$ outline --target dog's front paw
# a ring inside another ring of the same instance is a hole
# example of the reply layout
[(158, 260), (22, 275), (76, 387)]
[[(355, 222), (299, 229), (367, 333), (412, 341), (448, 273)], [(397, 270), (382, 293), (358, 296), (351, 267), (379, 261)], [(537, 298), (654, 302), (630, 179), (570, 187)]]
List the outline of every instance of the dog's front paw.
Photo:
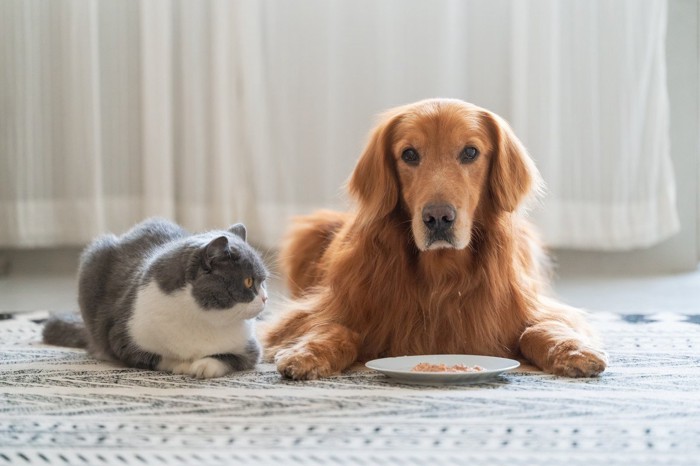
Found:
[(202, 379), (220, 377), (226, 375), (232, 371), (230, 366), (215, 358), (206, 357), (201, 359), (193, 361), (186, 372), (193, 377)]
[(567, 341), (554, 346), (550, 351), (550, 356), (551, 366), (549, 372), (558, 375), (573, 377), (592, 377), (598, 375), (604, 371), (607, 365), (607, 357), (606, 353), (600, 350), (587, 346), (575, 341)]
[(326, 359), (317, 357), (311, 352), (303, 348), (293, 348), (295, 347), (279, 351), (275, 357), (275, 362), (278, 370), (282, 376), (295, 380), (312, 380), (332, 375), (333, 371), (330, 364)]

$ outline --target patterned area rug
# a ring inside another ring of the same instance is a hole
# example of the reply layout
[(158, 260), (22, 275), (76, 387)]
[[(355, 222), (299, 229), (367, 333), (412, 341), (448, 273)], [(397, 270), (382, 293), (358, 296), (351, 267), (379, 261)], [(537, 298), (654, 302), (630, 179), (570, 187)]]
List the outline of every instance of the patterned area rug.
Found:
[(42, 314), (17, 315), (0, 321), (0, 464), (154, 465), (253, 464), (411, 465), (440, 464), (576, 465), (605, 464), (700, 464), (700, 316), (660, 315), (647, 316), (596, 314), (595, 321), (606, 337), (612, 365), (599, 379), (583, 380), (560, 378), (523, 368), (483, 385), (420, 387), (394, 384), (380, 374), (360, 369), (332, 379), (304, 383), (282, 380), (271, 365), (260, 365), (258, 370), (206, 381), (154, 372), (126, 369), (96, 362), (81, 351), (50, 347), (39, 344)]

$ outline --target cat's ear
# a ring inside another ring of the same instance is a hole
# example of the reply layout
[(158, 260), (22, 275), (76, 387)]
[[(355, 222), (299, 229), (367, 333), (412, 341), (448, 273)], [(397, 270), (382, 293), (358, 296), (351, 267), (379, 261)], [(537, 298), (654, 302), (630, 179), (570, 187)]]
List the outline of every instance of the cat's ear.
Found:
[(247, 232), (246, 229), (245, 225), (241, 223), (236, 224), (229, 227), (228, 231), (238, 236), (244, 241), (246, 241)]
[(203, 265), (206, 270), (211, 270), (213, 261), (217, 259), (230, 257), (229, 240), (226, 236), (220, 236), (209, 242), (205, 248), (203, 258)]

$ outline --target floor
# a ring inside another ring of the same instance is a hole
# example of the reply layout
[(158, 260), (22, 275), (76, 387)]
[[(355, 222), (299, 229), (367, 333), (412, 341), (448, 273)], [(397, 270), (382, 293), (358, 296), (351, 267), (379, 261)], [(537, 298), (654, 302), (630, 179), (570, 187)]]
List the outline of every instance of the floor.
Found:
[(162, 372), (127, 369), (93, 359), (81, 350), (37, 345), (42, 327), (35, 322), (44, 311), (0, 321), (0, 465), (146, 466), (151, 465), (285, 465), (382, 466), (417, 465), (610, 466), (697, 466), (700, 455), (700, 404), (700, 319), (677, 319), (673, 314), (639, 317), (601, 313), (596, 316), (609, 353), (610, 365), (599, 378), (573, 379), (542, 374), (524, 366), (489, 379), (489, 374), (471, 374), (482, 381), (473, 385), (436, 384), (411, 386), (360, 366), (337, 377), (305, 382), (283, 380), (273, 364), (258, 364), (255, 369), (220, 378), (204, 380)]
[[(700, 269), (689, 273), (659, 276), (640, 276), (600, 275), (582, 272), (575, 267), (565, 263), (560, 263), (555, 280), (555, 292), (567, 303), (593, 311), (609, 311), (630, 314), (646, 314), (664, 311), (696, 314), (700, 313)], [(37, 310), (70, 311), (76, 309), (76, 284), (75, 280), (79, 251), (75, 249), (64, 249), (0, 253), (0, 311), (24, 311)], [(283, 287), (276, 279), (270, 285), (272, 299), (285, 295)]]
[(648, 314), (660, 312), (672, 312), (690, 314), (700, 314), (700, 269), (689, 273), (659, 276), (612, 276), (572, 275), (562, 274), (555, 284), (556, 293), (567, 303), (593, 311), (609, 311), (626, 314)]

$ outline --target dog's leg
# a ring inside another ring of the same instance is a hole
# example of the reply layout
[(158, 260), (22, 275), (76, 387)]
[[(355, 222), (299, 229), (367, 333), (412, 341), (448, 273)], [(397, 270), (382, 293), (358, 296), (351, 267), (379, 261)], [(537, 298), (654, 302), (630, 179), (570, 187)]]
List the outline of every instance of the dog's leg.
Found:
[(577, 316), (578, 311), (560, 304), (557, 309), (549, 308), (548, 317), (529, 327), (524, 331), (520, 339), (520, 352), (529, 360), (543, 370), (553, 374), (572, 377), (590, 377), (598, 375), (605, 370), (607, 363), (607, 356), (585, 321)]
[(328, 376), (339, 373), (351, 365), (357, 358), (360, 337), (357, 333), (342, 325), (331, 323), (326, 323), (315, 328), (302, 336), (292, 345), (276, 352), (274, 358), (278, 371), (284, 376), (296, 380), (310, 380)]

